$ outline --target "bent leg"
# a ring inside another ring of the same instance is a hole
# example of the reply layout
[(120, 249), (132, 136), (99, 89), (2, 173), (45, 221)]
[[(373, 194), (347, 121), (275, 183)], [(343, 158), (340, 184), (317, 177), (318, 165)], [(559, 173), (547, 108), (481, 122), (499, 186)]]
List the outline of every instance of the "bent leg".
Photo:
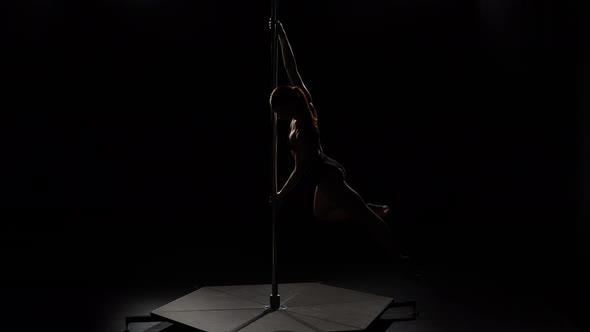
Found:
[[(323, 192), (316, 186), (314, 198), (314, 216), (318, 219), (324, 221), (348, 221), (354, 218), (349, 212), (344, 209), (332, 205)], [(382, 205), (370, 203), (365, 203), (369, 208), (382, 219), (386, 220), (390, 216), (391, 210), (389, 206), (385, 204)]]
[(380, 247), (384, 249), (389, 256), (396, 257), (397, 253), (392, 241), (393, 237), (390, 229), (386, 222), (373, 210), (355, 190), (348, 185), (343, 178), (325, 178), (316, 189), (314, 204), (314, 215), (320, 219), (324, 220), (335, 217), (334, 212), (338, 211), (337, 217), (341, 217), (344, 220), (351, 219), (355, 219), (360, 221), (367, 226), (368, 231)]

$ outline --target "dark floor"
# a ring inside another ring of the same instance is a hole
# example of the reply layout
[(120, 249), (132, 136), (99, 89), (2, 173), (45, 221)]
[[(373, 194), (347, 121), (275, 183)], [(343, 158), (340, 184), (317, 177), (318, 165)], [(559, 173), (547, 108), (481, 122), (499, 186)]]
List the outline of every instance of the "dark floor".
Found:
[[(194, 286), (270, 283), (270, 270), (266, 255), (257, 256), (248, 250), (240, 252), (234, 249), (209, 251), (183, 248), (173, 250), (146, 246), (125, 257), (104, 255), (96, 255), (97, 262), (80, 262), (78, 267), (79, 275), (70, 274), (69, 278), (57, 271), (61, 268), (48, 253), (46, 266), (28, 267), (26, 261), (21, 261), (21, 272), (27, 270), (31, 272), (29, 280), (8, 281), (3, 284), (2, 306), (11, 311), (3, 323), (7, 331), (58, 331), (123, 332), (125, 316), (142, 315), (192, 291)], [(567, 314), (569, 303), (556, 303), (554, 294), (561, 285), (539, 284), (527, 276), (501, 277), (499, 273), (489, 274), (487, 269), (424, 260), (420, 270), (421, 278), (396, 265), (350, 263), (292, 260), (284, 262), (279, 270), (280, 282), (316, 282), (388, 296), (400, 301), (417, 300), (419, 315), (416, 321), (394, 322), (387, 331), (561, 331), (582, 331)], [(154, 331), (167, 328), (165, 324), (141, 323), (131, 325), (131, 331)], [(41, 283), (38, 273), (50, 274), (53, 267), (53, 277)], [(146, 244), (158, 242), (147, 239)], [(21, 257), (27, 256), (26, 252), (20, 252)]]
[[(264, 224), (259, 227), (233, 225), (232, 231), (228, 232), (225, 225), (218, 223), (197, 228), (167, 219), (165, 224), (147, 221), (150, 215), (134, 216), (118, 211), (94, 219), (76, 215), (64, 222), (40, 223), (40, 217), (57, 217), (46, 211), (35, 219), (36, 231), (30, 231), (22, 217), (14, 222), (19, 228), (2, 232), (1, 269), (1, 302), (4, 319), (0, 325), (0, 331), (48, 331), (123, 332), (125, 316), (146, 315), (155, 309), (193, 291), (195, 286), (261, 284), (271, 283), (270, 233)], [(522, 232), (513, 227), (509, 237), (501, 227), (489, 228), (481, 223), (471, 229), (462, 229), (472, 235), (469, 239), (446, 226), (445, 230), (431, 226), (422, 228), (418, 236), (408, 236), (415, 245), (411, 247), (416, 263), (414, 268), (384, 263), (376, 250), (353, 229), (331, 227), (327, 233), (314, 226), (281, 229), (278, 271), (279, 282), (317, 282), (391, 297), (398, 301), (415, 300), (420, 314), (416, 321), (394, 322), (388, 331), (466, 331), (556, 331), (563, 332), (587, 330), (585, 298), (579, 294), (587, 285), (574, 268), (582, 264), (562, 255), (567, 250), (543, 249), (548, 237), (533, 233), (527, 228)], [(131, 325), (131, 332), (162, 328), (151, 324)]]

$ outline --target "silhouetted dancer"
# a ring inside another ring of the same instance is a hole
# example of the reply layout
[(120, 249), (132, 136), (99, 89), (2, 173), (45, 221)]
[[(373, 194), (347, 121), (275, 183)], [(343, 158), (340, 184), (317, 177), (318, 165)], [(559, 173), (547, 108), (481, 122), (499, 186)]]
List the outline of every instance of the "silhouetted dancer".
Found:
[(291, 121), (288, 139), (294, 161), (294, 167), (287, 180), (277, 194), (277, 199), (280, 206), (285, 198), (304, 177), (306, 182), (314, 185), (313, 213), (314, 217), (322, 221), (339, 221), (356, 220), (366, 227), (371, 237), (375, 240), (377, 245), (384, 250), (388, 258), (395, 262), (407, 260), (409, 256), (402, 249), (399, 233), (392, 230), (390, 219), (391, 210), (388, 205), (366, 203), (362, 196), (347, 183), (345, 168), (337, 161), (327, 155), (324, 151), (321, 144), (317, 113), (313, 103), (311, 94), (303, 82), (297, 66), (294, 54), (283, 26), (280, 22), (276, 22), (281, 55), (283, 65), (291, 85), (280, 85), (274, 88), (269, 100), (272, 111), (276, 112), (278, 119)]

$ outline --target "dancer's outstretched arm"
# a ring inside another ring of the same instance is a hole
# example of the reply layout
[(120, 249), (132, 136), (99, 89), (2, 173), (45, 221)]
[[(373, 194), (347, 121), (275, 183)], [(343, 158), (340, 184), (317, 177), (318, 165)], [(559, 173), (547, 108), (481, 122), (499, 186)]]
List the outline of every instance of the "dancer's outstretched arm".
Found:
[(306, 94), (310, 103), (311, 101), (311, 95), (304, 83), (299, 72), (293, 50), (286, 33), (282, 23), (278, 21), (277, 24), (277, 33), (281, 49), (282, 61), (288, 77), (292, 85), (300, 87)]
[(291, 190), (293, 190), (302, 177), (302, 173), (299, 169), (295, 167), (287, 180), (284, 184), (282, 188), (277, 194), (279, 200), (280, 200), (284, 199)]

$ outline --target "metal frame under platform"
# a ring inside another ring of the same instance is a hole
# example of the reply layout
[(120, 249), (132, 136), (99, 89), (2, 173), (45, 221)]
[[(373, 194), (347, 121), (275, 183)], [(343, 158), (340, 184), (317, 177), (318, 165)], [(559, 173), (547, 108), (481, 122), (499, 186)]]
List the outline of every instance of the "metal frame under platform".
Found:
[[(415, 301), (395, 302), (392, 298), (323, 284), (316, 282), (308, 283), (291, 283), (281, 284), (281, 295), (283, 299), (279, 309), (272, 310), (267, 303), (271, 284), (222, 286), (213, 286), (198, 288), (194, 291), (152, 311), (149, 316), (139, 317), (126, 317), (126, 332), (130, 323), (164, 321), (207, 332), (258, 332), (281, 331), (308, 332), (321, 331), (377, 331), (379, 327), (386, 329), (393, 321), (408, 320), (415, 320), (417, 316)], [(381, 320), (380, 317), (388, 308), (410, 307), (412, 311), (395, 319)]]

